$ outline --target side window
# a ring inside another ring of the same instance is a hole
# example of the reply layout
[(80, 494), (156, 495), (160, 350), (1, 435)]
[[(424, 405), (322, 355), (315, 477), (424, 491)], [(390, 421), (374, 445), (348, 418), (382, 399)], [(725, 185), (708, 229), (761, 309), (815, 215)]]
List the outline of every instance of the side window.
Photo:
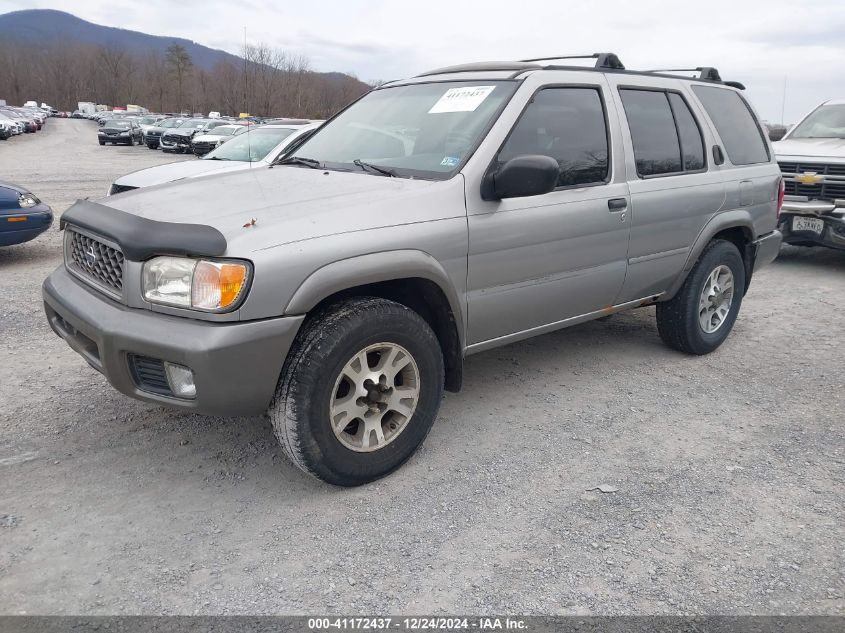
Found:
[(769, 151), (760, 127), (744, 99), (736, 92), (728, 89), (702, 85), (694, 85), (692, 89), (701, 102), (714, 124), (724, 145), (728, 156), (734, 165), (746, 165), (770, 161)]
[(700, 129), (689, 107), (681, 95), (677, 93), (667, 93), (679, 134), (684, 170), (692, 171), (705, 169), (704, 144)]
[(649, 176), (683, 171), (680, 144), (673, 114), (666, 93), (662, 91), (619, 89), (628, 122), (633, 144), (635, 161), (638, 174), (642, 176)]
[(604, 109), (599, 90), (592, 88), (546, 88), (537, 93), (512, 130), (497, 159), (500, 164), (520, 155), (547, 155), (557, 160), (561, 169), (558, 187), (601, 183), (607, 180), (609, 172), (609, 154), (607, 129)]

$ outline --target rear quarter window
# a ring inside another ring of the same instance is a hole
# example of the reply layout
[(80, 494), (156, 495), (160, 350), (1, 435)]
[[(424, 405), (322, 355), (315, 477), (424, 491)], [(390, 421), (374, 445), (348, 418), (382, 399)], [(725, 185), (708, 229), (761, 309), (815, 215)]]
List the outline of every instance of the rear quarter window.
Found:
[(748, 165), (767, 162), (770, 160), (770, 154), (760, 126), (747, 103), (737, 92), (723, 88), (699, 85), (695, 85), (691, 88), (700, 101), (716, 128), (729, 158), (734, 165)]

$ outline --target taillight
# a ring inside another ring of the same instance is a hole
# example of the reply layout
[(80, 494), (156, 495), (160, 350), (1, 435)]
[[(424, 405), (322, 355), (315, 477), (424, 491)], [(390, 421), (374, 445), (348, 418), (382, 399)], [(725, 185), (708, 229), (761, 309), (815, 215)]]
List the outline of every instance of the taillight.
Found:
[(779, 179), (778, 188), (777, 214), (778, 216), (780, 216), (783, 207), (785, 194), (785, 182), (782, 177)]

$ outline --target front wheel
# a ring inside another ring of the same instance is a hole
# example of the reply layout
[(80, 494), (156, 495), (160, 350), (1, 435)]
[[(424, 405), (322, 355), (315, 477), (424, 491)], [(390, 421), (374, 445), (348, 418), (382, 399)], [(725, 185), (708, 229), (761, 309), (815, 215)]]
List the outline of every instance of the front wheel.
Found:
[(390, 473), (400, 466), (417, 450), (431, 428), (439, 408), (444, 382), (443, 358), (438, 340), (427, 323), (415, 312), (400, 304), (380, 298), (365, 297), (347, 300), (333, 305), (312, 316), (303, 327), (287, 357), (269, 413), (277, 438), (291, 461), (301, 469), (329, 483), (342, 486), (354, 486), (373, 481)]
[(670, 347), (689, 354), (701, 355), (709, 353), (718, 348), (730, 334), (740, 309), (745, 287), (745, 266), (739, 251), (733, 243), (725, 240), (714, 240), (706, 248), (678, 293), (672, 300), (657, 304), (657, 327), (662, 340)]

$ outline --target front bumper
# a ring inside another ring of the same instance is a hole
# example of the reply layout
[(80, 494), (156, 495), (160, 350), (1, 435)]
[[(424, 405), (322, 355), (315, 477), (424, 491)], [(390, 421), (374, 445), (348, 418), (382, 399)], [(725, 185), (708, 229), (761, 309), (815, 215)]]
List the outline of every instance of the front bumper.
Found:
[(166, 141), (163, 135), (159, 142), (160, 148), (165, 151), (178, 151), (180, 152), (191, 151), (191, 138), (185, 137), (186, 138), (168, 139)]
[[(778, 227), (783, 234), (785, 243), (803, 245), (815, 245), (826, 246), (831, 248), (845, 250), (845, 207), (839, 204), (843, 201), (811, 200), (807, 201), (785, 200)], [(795, 229), (794, 218), (804, 218), (812, 220), (813, 230), (806, 229), (800, 230)]]
[[(181, 408), (204, 414), (229, 416), (262, 414), (266, 409), (274, 393), (284, 360), (304, 318), (300, 316), (275, 318), (258, 321), (218, 323), (165, 315), (145, 310), (125, 307), (78, 283), (62, 265), (43, 282), (42, 292), (46, 314), (51, 328), (95, 369), (101, 372), (118, 391), (133, 398)], [(162, 395), (141, 389), (131, 369), (131, 355), (149, 357), (186, 366), (193, 371), (197, 397), (191, 400)]]
[(28, 209), (22, 209), (18, 211), (4, 211), (0, 218), (0, 246), (9, 246), (28, 242), (47, 230), (53, 222), (53, 212), (48, 205), (42, 203)]

